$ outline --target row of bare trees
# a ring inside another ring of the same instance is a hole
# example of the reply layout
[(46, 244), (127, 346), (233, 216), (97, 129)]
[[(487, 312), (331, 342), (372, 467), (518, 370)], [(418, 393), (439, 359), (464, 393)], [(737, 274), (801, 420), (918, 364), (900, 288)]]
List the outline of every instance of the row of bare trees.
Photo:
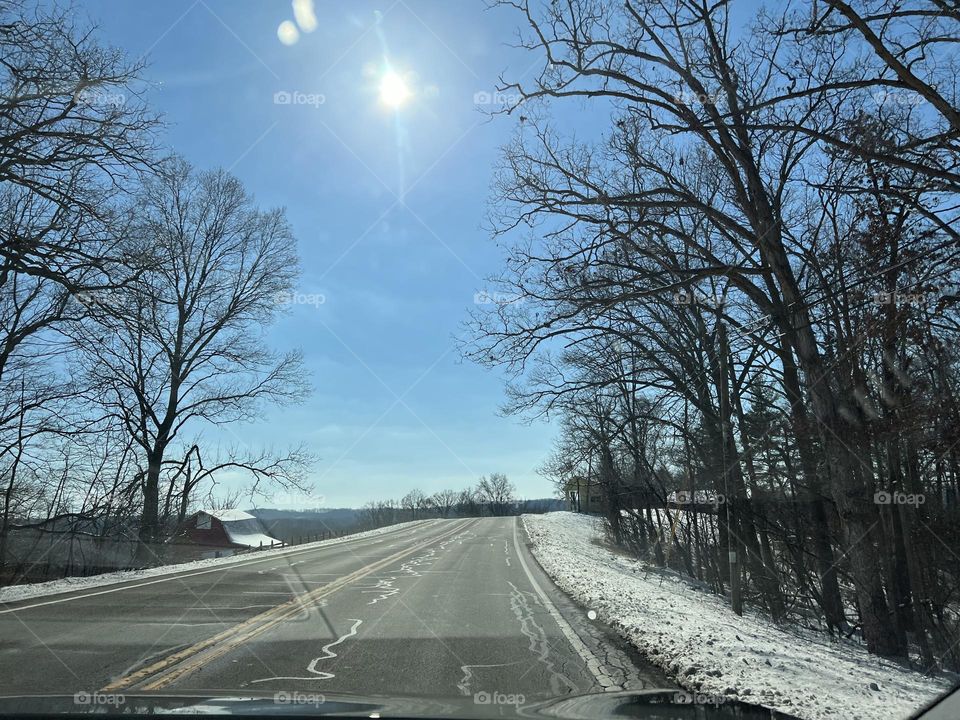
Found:
[(226, 478), (265, 490), (272, 483), (301, 486), (310, 457), (302, 448), (279, 452), (221, 445), (201, 439), (202, 430), (257, 418), (268, 405), (299, 401), (306, 391), (299, 354), (277, 354), (264, 343), (264, 330), (284, 308), (276, 300), (293, 286), (298, 266), (294, 237), (282, 210), (261, 210), (236, 178), (222, 171), (201, 172), (160, 146), (161, 121), (145, 103), (141, 65), (97, 41), (96, 29), (77, 23), (66, 8), (29, 9), (0, 1), (0, 489), (0, 582), (11, 579), (13, 557), (21, 564), (31, 555), (22, 542), (14, 548), (17, 531), (33, 530), (34, 542), (45, 533), (100, 537), (127, 534), (138, 540), (137, 564), (156, 562), (155, 545), (194, 502)]
[[(960, 486), (960, 380), (958, 322), (958, 102), (955, 83), (960, 16), (955, 4), (929, 0), (810, 0), (768, 7), (745, 22), (727, 1), (657, 0), (535, 2), (503, 0), (524, 24), (520, 43), (544, 60), (532, 85), (504, 83), (503, 91), (517, 94), (520, 125), (499, 169), (491, 215), (495, 234), (508, 242), (506, 269), (494, 281), (500, 302), (471, 321), (467, 353), (479, 362), (513, 370), (509, 410), (560, 416), (562, 435), (547, 470), (563, 489), (582, 484), (600, 489), (613, 538), (662, 564), (671, 564), (728, 594), (735, 613), (753, 603), (778, 620), (818, 618), (833, 630), (859, 631), (871, 653), (957, 667), (960, 546), (956, 521)], [(604, 120), (595, 138), (573, 130), (565, 106)]]
[(515, 486), (504, 473), (493, 473), (489, 476), (482, 476), (475, 486), (457, 490), (447, 489), (428, 495), (416, 488), (410, 491), (397, 501), (391, 499), (368, 502), (361, 510), (362, 523), (371, 527), (381, 527), (399, 522), (429, 518), (476, 517), (486, 515), (501, 516), (515, 513), (518, 505), (515, 495)]

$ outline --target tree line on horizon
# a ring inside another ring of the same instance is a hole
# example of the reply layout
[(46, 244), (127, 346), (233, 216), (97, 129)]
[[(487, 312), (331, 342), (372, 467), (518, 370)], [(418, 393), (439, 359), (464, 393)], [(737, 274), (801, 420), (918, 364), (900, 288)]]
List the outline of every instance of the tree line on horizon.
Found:
[(416, 487), (398, 499), (384, 499), (367, 502), (359, 511), (362, 525), (373, 527), (379, 527), (406, 521), (431, 518), (498, 516), (514, 515), (525, 512), (543, 512), (549, 509), (542, 500), (521, 500), (516, 497), (516, 487), (503, 472), (480, 477), (476, 485), (458, 490), (444, 489), (428, 495)]

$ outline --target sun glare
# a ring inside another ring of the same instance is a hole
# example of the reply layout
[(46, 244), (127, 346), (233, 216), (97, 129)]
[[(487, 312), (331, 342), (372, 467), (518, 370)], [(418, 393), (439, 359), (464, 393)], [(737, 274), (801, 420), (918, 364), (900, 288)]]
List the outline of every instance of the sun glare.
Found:
[(379, 96), (382, 103), (390, 107), (397, 108), (405, 103), (411, 95), (410, 89), (402, 76), (392, 71), (388, 71), (382, 76), (379, 87)]

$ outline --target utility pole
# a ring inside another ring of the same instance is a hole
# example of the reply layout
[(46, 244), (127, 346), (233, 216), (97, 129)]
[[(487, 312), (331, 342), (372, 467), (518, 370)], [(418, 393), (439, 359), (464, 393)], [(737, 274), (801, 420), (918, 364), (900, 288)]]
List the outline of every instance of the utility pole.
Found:
[(717, 325), (718, 329), (719, 380), (718, 387), (721, 421), (724, 500), (728, 538), (728, 555), (731, 589), (731, 608), (740, 617), (743, 611), (740, 562), (738, 534), (732, 522), (731, 506), (733, 501), (729, 485), (729, 467), (727, 455), (728, 441), (731, 435), (730, 420), (731, 413), (729, 400), (727, 363), (729, 355), (729, 348), (725, 325), (718, 311)]

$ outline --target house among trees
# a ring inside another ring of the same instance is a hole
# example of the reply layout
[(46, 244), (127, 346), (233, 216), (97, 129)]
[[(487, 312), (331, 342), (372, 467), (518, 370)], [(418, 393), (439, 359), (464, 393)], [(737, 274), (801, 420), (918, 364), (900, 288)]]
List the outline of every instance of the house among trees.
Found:
[(567, 509), (572, 512), (593, 514), (607, 512), (609, 503), (613, 503), (621, 510), (632, 510), (653, 509), (667, 507), (705, 512), (716, 513), (717, 507), (723, 504), (723, 496), (711, 491), (697, 490), (696, 492), (683, 490), (671, 491), (664, 496), (665, 490), (658, 492), (655, 488), (632, 485), (619, 485), (614, 497), (608, 497), (609, 491), (598, 480), (591, 481), (588, 477), (574, 476), (564, 483), (564, 498)]
[(231, 556), (239, 551), (274, 545), (283, 545), (282, 541), (265, 534), (261, 521), (249, 513), (239, 510), (201, 510), (187, 517), (181, 524), (168, 542), (179, 559), (202, 559)]
[(600, 486), (595, 482), (591, 483), (588, 478), (577, 476), (567, 481), (564, 490), (568, 508), (571, 512), (588, 513), (597, 513), (603, 510), (603, 499)]

